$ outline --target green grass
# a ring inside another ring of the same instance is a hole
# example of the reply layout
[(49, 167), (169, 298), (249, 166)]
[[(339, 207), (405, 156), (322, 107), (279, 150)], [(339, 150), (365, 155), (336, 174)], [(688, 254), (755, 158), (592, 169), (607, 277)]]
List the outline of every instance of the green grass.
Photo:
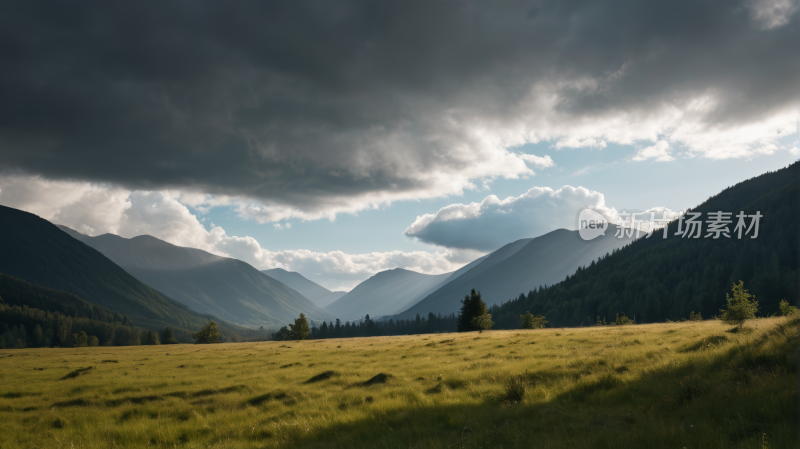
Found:
[(793, 417), (795, 373), (792, 355), (797, 349), (800, 319), (772, 318), (750, 321), (750, 332), (728, 333), (724, 324), (714, 321), (595, 328), (555, 329), (308, 341), (142, 347), (8, 350), (0, 351), (0, 447), (82, 448), (161, 446), (165, 447), (472, 448), (603, 448), (607, 447), (728, 448), (797, 447)]

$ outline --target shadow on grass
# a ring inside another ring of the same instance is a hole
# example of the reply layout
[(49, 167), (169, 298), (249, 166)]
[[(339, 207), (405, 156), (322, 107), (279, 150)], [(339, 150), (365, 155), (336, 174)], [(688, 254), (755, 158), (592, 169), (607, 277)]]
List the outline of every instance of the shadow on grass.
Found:
[[(306, 433), (299, 431), (290, 438), (294, 447), (329, 448), (374, 447), (403, 447), (466, 448), (491, 447), (516, 448), (539, 447), (555, 448), (636, 447), (670, 448), (679, 447), (706, 447), (710, 448), (745, 447), (759, 448), (768, 439), (770, 448), (797, 447), (792, 407), (796, 366), (790, 355), (799, 342), (797, 334), (800, 320), (795, 319), (778, 326), (766, 335), (747, 345), (729, 342), (723, 350), (712, 352), (706, 357), (666, 364), (662, 368), (645, 370), (639, 377), (618, 374), (612, 363), (596, 367), (592, 376), (576, 378), (572, 386), (554, 395), (546, 394), (564, 384), (564, 373), (533, 372), (523, 377), (529, 391), (522, 402), (509, 403), (498, 397), (487, 398), (481, 404), (417, 406), (412, 409), (380, 409), (381, 397), (373, 399), (377, 407), (370, 417)], [(450, 388), (444, 380), (425, 393), (448, 394)]]
[(135, 404), (139, 405), (151, 402), (166, 400), (170, 398), (177, 398), (184, 399), (205, 397), (217, 394), (222, 394), (242, 391), (246, 387), (243, 385), (237, 385), (219, 389), (206, 389), (191, 393), (183, 391), (172, 392), (158, 395), (131, 396), (117, 399), (105, 400), (97, 400), (82, 398), (52, 403), (51, 407), (57, 408), (74, 407), (96, 406), (117, 407), (126, 404)]
[(246, 403), (253, 406), (259, 406), (271, 401), (280, 401), (287, 405), (295, 404), (298, 401), (299, 393), (294, 392), (278, 391), (264, 394), (253, 397), (247, 400)]
[(319, 382), (340, 376), (340, 373), (335, 371), (329, 370), (312, 377), (303, 383), (307, 384)]
[(73, 371), (62, 377), (60, 380), (65, 380), (74, 378), (86, 373), (93, 368), (90, 366), (86, 368), (81, 368)]

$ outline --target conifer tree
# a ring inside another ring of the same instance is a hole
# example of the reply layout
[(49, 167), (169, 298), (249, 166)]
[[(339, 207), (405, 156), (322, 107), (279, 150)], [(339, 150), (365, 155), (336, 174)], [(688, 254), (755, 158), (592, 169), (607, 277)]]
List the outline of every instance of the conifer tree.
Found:
[(742, 328), (746, 320), (754, 318), (755, 314), (758, 310), (758, 303), (753, 295), (750, 294), (744, 287), (744, 283), (740, 280), (738, 284), (733, 284), (732, 289), (733, 296), (729, 296), (726, 292), (726, 298), (727, 304), (725, 308), (720, 310), (722, 314), (719, 318), (727, 324), (737, 325), (738, 330)]
[(34, 327), (32, 335), (32, 343), (34, 347), (38, 347), (42, 346), (44, 337), (43, 336), (43, 331), (40, 325), (38, 324)]
[(172, 330), (170, 326), (166, 326), (162, 332), (162, 336), (161, 340), (163, 341), (163, 344), (177, 344), (178, 342), (175, 337), (174, 335), (174, 331)]
[(145, 333), (143, 340), (143, 344), (146, 345), (158, 345), (160, 344), (159, 340), (158, 335), (156, 332), (151, 330), (147, 330)]
[(324, 339), (329, 337), (329, 329), (328, 325), (326, 321), (323, 321), (323, 322), (320, 328), (319, 337)]
[(487, 309), (486, 304), (482, 301), (481, 294), (473, 288), (470, 294), (465, 296), (458, 316), (458, 332), (465, 332), (478, 330), (481, 329), (472, 324), (472, 319), (479, 316), (487, 314)]

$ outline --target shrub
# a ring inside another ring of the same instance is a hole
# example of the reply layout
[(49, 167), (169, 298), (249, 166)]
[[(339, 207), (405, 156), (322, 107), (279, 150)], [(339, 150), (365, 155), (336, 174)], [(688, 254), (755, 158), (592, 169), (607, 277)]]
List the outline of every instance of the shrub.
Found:
[(733, 296), (726, 294), (726, 298), (727, 304), (725, 308), (720, 310), (723, 314), (719, 317), (724, 323), (736, 325), (740, 331), (746, 320), (754, 318), (755, 314), (758, 310), (758, 303), (754, 296), (750, 294), (745, 290), (741, 279), (738, 284), (733, 284), (732, 289)]
[(84, 347), (88, 346), (88, 337), (85, 331), (82, 331), (77, 334), (73, 334), (73, 341), (75, 346), (78, 347)]
[(99, 340), (97, 336), (96, 336), (93, 335), (88, 338), (88, 346), (98, 346), (99, 344)]
[(289, 324), (291, 338), (295, 340), (304, 340), (309, 336), (310, 330), (308, 322), (304, 314), (302, 312), (299, 317), (295, 320), (294, 324)]
[(700, 312), (694, 313), (696, 312), (692, 311), (691, 310), (689, 320), (692, 321), (702, 321), (702, 316)]
[(504, 400), (508, 402), (521, 402), (526, 392), (527, 388), (525, 383), (520, 375), (513, 375), (507, 380), (506, 385)]
[(782, 316), (788, 316), (793, 314), (794, 312), (794, 307), (793, 307), (784, 299), (783, 298), (779, 304), (779, 309)]
[(634, 324), (634, 323), (631, 319), (627, 317), (625, 313), (623, 312), (621, 317), (618, 313), (616, 316), (615, 324), (618, 325), (627, 325)]
[(217, 343), (221, 342), (220, 333), (218, 329), (217, 324), (211, 319), (208, 324), (202, 328), (199, 332), (194, 334), (193, 336), (198, 344), (202, 344)]
[(483, 330), (487, 330), (491, 328), (495, 324), (492, 320), (490, 314), (484, 314), (473, 318), (470, 322), (471, 325), (479, 329), (480, 332), (483, 332)]
[(607, 323), (604, 316), (602, 319), (602, 321), (599, 315), (597, 315), (596, 326), (606, 326), (607, 324)]
[(548, 322), (544, 316), (540, 315), (535, 316), (528, 311), (526, 313), (520, 316), (520, 328), (525, 329), (535, 329), (544, 328)]

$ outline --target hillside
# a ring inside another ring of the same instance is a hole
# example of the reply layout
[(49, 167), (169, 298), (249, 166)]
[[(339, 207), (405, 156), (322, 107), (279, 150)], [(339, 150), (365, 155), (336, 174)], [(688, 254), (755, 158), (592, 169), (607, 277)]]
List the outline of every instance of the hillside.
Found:
[(358, 285), (351, 291), (325, 308), (343, 320), (357, 320), (368, 314), (372, 317), (377, 317), (395, 314), (405, 309), (430, 293), (450, 277), (452, 273), (447, 273), (439, 275), (427, 275), (399, 268), (378, 273)]
[(237, 324), (252, 327), (264, 326), (273, 328), (282, 326), (304, 313), (311, 319), (323, 321), (334, 319), (333, 315), (317, 307), (301, 294), (282, 283), (260, 272), (248, 264), (235, 259), (217, 256), (202, 250), (176, 246), (151, 236), (145, 235), (128, 239), (110, 234), (93, 237), (88, 237), (68, 228), (60, 227), (64, 231), (100, 252), (142, 282), (200, 313), (210, 313)]
[[(193, 312), (183, 305), (160, 294), (150, 287), (139, 281), (99, 252), (71, 237), (49, 222), (32, 214), (0, 205), (0, 272), (39, 286), (68, 292), (88, 301), (129, 316), (136, 326), (160, 331), (168, 325), (179, 331), (190, 333), (199, 329), (207, 322), (209, 317)], [(234, 336), (239, 328), (223, 322), (219, 324), (224, 335)]]
[(520, 291), (528, 291), (543, 285), (549, 285), (562, 281), (579, 267), (590, 264), (594, 260), (632, 242), (629, 238), (621, 239), (614, 237), (616, 227), (612, 225), (605, 236), (588, 241), (582, 240), (576, 231), (560, 229), (532, 239), (522, 239), (508, 244), (470, 265), (457, 277), (453, 276), (443, 285), (397, 316), (401, 319), (413, 318), (417, 314), (425, 317), (429, 313), (448, 315), (459, 310), (460, 300), (474, 288), (481, 292), (483, 300), (489, 305), (498, 304), (517, 297)]
[[(0, 331), (4, 330), (0, 347), (44, 347), (53, 346), (68, 347), (74, 345), (73, 334), (83, 331), (89, 336), (97, 336), (99, 345), (105, 346), (116, 345), (135, 345), (140, 343), (141, 329), (135, 328), (130, 319), (116, 312), (99, 305), (91, 303), (70, 293), (42, 287), (0, 273)], [(184, 342), (192, 341), (191, 334), (179, 331), (175, 336)], [(33, 331), (37, 325), (43, 331), (39, 334)], [(13, 335), (12, 329), (17, 329), (17, 334)]]
[(348, 292), (340, 291), (331, 291), (308, 279), (299, 273), (295, 272), (290, 272), (280, 268), (262, 270), (261, 272), (281, 282), (300, 293), (307, 298), (318, 307), (323, 308), (345, 295)]
[[(540, 291), (519, 290), (520, 298), (490, 310), (496, 322), (503, 327), (516, 327), (519, 315), (527, 311), (545, 315), (553, 326), (574, 326), (594, 322), (597, 316), (613, 321), (617, 313), (624, 313), (640, 322), (654, 322), (687, 318), (692, 311), (701, 313), (706, 319), (718, 314), (733, 283), (742, 280), (749, 291), (756, 296), (761, 307), (760, 316), (776, 313), (781, 298), (797, 304), (798, 292), (798, 231), (800, 227), (800, 162), (788, 167), (750, 179), (724, 190), (692, 210), (702, 213), (702, 220), (708, 220), (708, 212), (732, 212), (731, 237), (689, 239), (675, 236), (679, 222), (669, 224), (669, 238), (641, 239), (584, 270), (580, 270), (567, 280)], [(761, 213), (758, 238), (752, 239), (753, 231), (739, 240), (734, 230), (738, 220), (734, 217), (741, 211), (748, 215)], [(702, 233), (706, 236), (707, 228), (704, 224)]]

